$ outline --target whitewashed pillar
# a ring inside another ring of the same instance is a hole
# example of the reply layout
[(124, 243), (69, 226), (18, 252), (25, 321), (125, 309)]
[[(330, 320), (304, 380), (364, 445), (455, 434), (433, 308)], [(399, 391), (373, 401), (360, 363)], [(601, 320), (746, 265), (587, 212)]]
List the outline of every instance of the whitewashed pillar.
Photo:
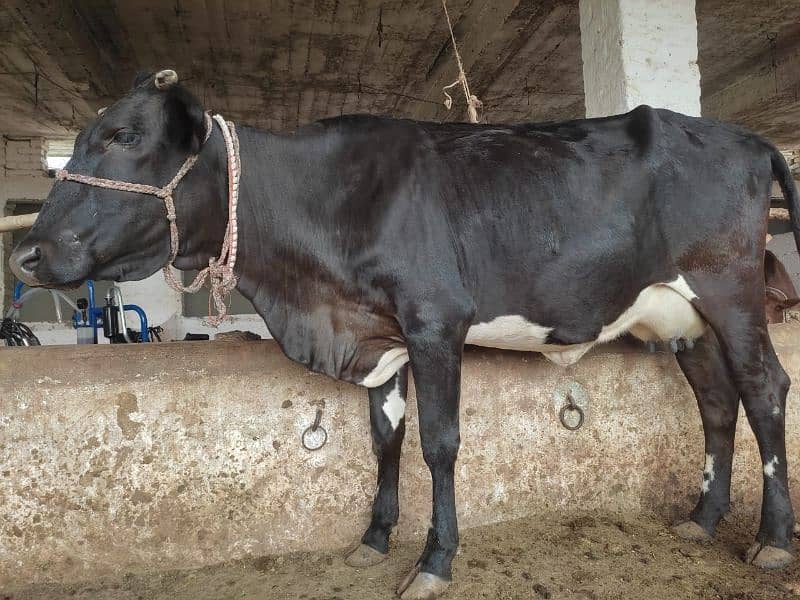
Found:
[(700, 116), (700, 75), (697, 63), (697, 25), (694, 0), (580, 0), (580, 21), (586, 113), (586, 117), (597, 117), (627, 112), (641, 104), (668, 109), (694, 116)]

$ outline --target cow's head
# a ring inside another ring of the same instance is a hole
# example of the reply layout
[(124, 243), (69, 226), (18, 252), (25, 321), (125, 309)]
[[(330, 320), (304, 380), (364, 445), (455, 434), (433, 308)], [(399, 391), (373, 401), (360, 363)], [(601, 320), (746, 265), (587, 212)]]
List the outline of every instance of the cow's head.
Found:
[[(72, 287), (87, 279), (99, 279), (120, 281), (141, 279), (154, 273), (170, 259), (170, 234), (163, 200), (153, 196), (96, 187), (69, 181), (57, 181), (49, 194), (32, 229), (14, 251), (9, 260), (12, 272), (29, 286)], [(138, 76), (133, 87), (123, 98), (103, 111), (77, 137), (73, 155), (65, 169), (71, 173), (160, 187), (171, 180), (187, 157), (199, 150), (205, 137), (206, 127), (203, 107), (186, 89), (179, 85), (175, 71), (165, 70), (156, 74)]]

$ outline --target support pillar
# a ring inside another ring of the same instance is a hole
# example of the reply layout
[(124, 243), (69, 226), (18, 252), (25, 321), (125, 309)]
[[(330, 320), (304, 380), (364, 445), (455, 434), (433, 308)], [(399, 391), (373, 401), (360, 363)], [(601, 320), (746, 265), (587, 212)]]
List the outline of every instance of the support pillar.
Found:
[(666, 108), (693, 116), (700, 116), (700, 76), (697, 61), (697, 24), (695, 12), (695, 0), (580, 0), (580, 22), (586, 111), (586, 117), (598, 117), (627, 112), (642, 103), (658, 108)]

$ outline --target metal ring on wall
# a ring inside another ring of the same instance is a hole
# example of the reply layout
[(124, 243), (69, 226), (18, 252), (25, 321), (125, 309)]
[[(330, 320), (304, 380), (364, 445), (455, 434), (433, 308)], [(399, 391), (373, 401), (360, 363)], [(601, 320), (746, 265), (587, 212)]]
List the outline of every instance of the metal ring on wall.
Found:
[[(328, 441), (328, 435), (326, 429), (320, 424), (322, 416), (322, 409), (318, 407), (313, 424), (305, 429), (301, 436), (301, 442), (303, 447), (309, 451), (316, 451), (322, 448)], [(312, 439), (316, 436), (317, 440)]]

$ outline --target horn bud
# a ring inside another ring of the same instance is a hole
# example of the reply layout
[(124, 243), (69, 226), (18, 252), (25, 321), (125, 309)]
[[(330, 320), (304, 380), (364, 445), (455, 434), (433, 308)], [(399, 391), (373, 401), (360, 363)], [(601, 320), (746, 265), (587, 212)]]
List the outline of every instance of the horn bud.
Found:
[(174, 70), (166, 69), (158, 72), (155, 76), (155, 85), (157, 89), (162, 90), (167, 88), (177, 83), (178, 81), (178, 75)]

